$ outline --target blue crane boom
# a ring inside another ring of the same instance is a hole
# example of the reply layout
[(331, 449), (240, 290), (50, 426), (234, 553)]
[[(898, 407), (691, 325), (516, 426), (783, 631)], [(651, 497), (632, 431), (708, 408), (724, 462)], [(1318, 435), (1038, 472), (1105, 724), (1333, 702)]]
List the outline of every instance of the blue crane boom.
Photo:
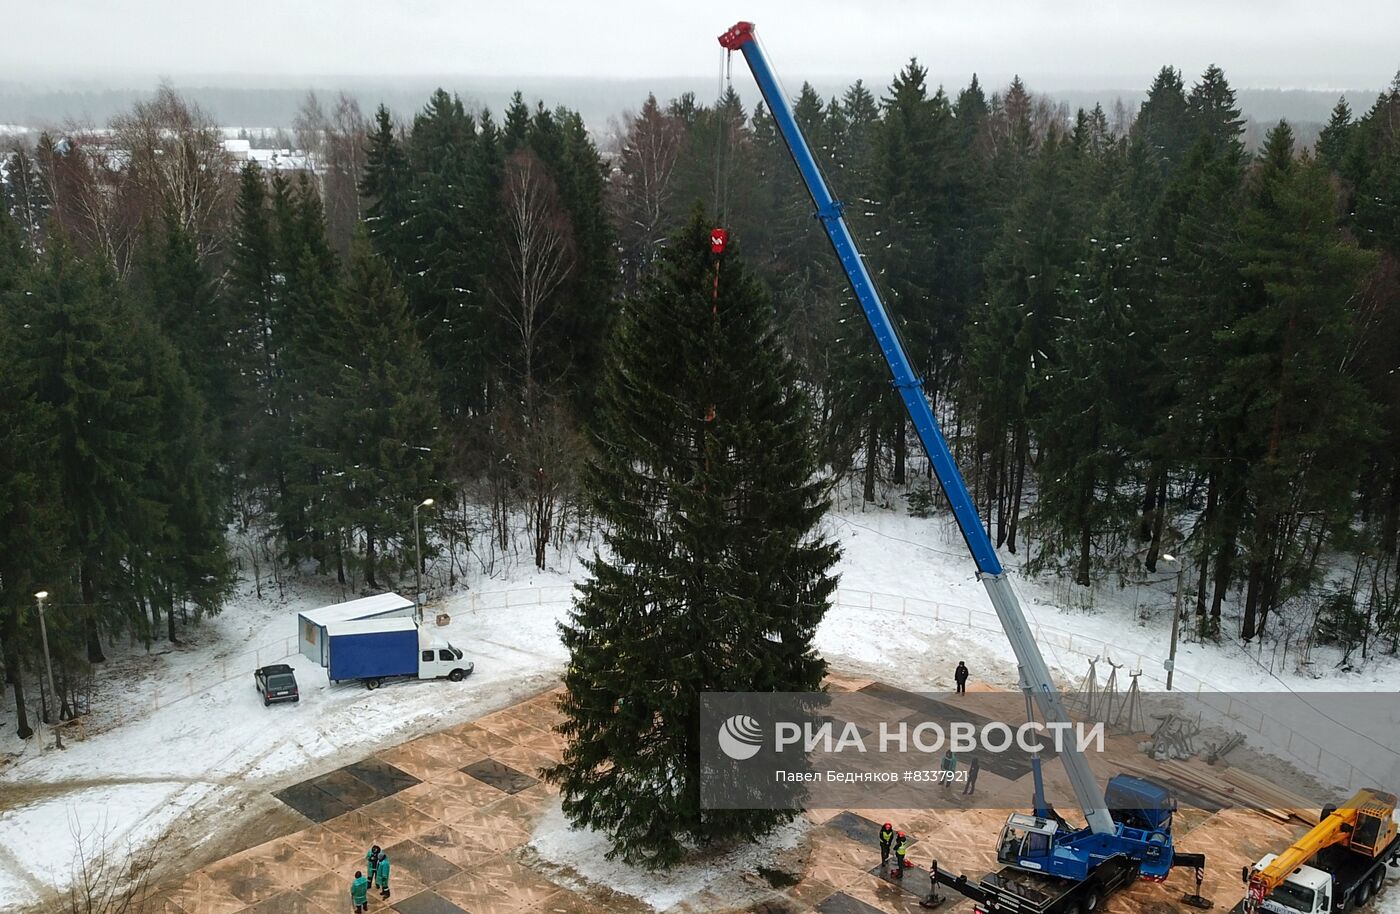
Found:
[[(812, 198), (819, 219), (835, 251), (891, 371), (892, 378), (952, 511), (986, 590), (1019, 663), (1022, 688), (1048, 725), (1068, 725), (1070, 720), (1019, 603), (929, 405), (926, 396), (845, 221), (841, 205), (826, 182), (749, 22), (739, 22), (718, 38), (724, 49), (742, 52)], [(1102, 862), (1121, 855), (1135, 862), (1143, 879), (1164, 880), (1173, 866), (1204, 867), (1204, 855), (1175, 852), (1171, 835), (1173, 802), (1165, 788), (1121, 773), (1109, 781), (1109, 794), (1131, 822), (1115, 822), (1100, 786), (1079, 747), (1071, 739), (1059, 754), (1088, 827), (1071, 829), (1044, 802), (1038, 755), (1032, 759), (1036, 805), (1033, 816), (1012, 814), (998, 842), (998, 861), (1015, 867), (1076, 880), (1088, 879)]]
[[(829, 238), (891, 371), (893, 382), (914, 425), (994, 607), (1020, 664), (1024, 688), (1032, 695), (1046, 723), (1070, 721), (1021, 608), (930, 407), (920, 379), (913, 368), (846, 223), (841, 203), (834, 197), (806, 141), (749, 22), (740, 22), (719, 37), (720, 45), (731, 51), (741, 51), (775, 120), (816, 207), (816, 214)], [(1068, 746), (1060, 755), (1089, 828), (1096, 835), (1114, 835), (1116, 826), (1106, 806), (1104, 794), (1078, 747)]]

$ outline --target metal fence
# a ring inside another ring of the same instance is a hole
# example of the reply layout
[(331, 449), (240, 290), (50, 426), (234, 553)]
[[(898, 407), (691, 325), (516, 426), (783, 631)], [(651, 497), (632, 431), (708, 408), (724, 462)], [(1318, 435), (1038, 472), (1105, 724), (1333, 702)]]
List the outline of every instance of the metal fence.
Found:
[(253, 689), (253, 672), (260, 667), (281, 661), (298, 652), (297, 638), (294, 636), (270, 642), (252, 649), (211, 659), (209, 663), (201, 667), (198, 676), (191, 670), (182, 676), (155, 683), (147, 690), (143, 688), (142, 695), (147, 701), (147, 709), (155, 710), (204, 693), (233, 680), (246, 679), (249, 690)]
[[(1373, 785), (1385, 779), (1365, 771), (1242, 697), (1237, 690), (1226, 690), (1178, 667), (1174, 674), (1174, 692), (1192, 696), (1246, 732), (1255, 734), (1271, 748), (1286, 754), (1301, 770), (1315, 774), (1322, 780), (1349, 789)], [(997, 616), (991, 611), (891, 594), (838, 588), (834, 602), (839, 607), (892, 614), (1002, 635), (1003, 630)], [(1086, 664), (1093, 659), (1110, 657), (1142, 672), (1142, 679), (1165, 692), (1164, 657), (1155, 657), (1079, 633), (1064, 630), (1027, 620), (1039, 645), (1074, 655)]]

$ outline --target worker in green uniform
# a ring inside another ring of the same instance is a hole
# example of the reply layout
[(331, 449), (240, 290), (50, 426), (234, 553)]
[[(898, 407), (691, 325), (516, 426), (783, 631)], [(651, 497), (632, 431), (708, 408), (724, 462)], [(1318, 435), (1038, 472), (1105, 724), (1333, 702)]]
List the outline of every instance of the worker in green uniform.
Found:
[(381, 888), (381, 898), (390, 898), (390, 863), (387, 851), (383, 851), (378, 862), (377, 874), (378, 882)]
[(364, 914), (368, 908), (368, 900), (369, 882), (361, 871), (357, 871), (350, 887), (350, 893), (355, 914)]
[(375, 844), (366, 852), (367, 870), (367, 877), (370, 887), (374, 887), (377, 871), (378, 864), (382, 851), (379, 845)]

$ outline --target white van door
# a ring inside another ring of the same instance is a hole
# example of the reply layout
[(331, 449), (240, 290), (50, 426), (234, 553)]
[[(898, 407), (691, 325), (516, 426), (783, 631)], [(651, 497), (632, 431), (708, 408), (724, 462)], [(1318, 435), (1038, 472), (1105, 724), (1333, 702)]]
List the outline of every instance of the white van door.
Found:
[(419, 679), (430, 679), (447, 677), (452, 671), (462, 665), (459, 660), (450, 648), (439, 646), (431, 648), (423, 647), (420, 652), (419, 673)]

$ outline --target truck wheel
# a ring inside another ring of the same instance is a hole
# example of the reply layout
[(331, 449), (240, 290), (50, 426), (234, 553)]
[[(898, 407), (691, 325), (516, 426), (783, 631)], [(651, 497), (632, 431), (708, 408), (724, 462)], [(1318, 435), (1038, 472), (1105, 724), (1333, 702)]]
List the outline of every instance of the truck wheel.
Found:
[(1086, 889), (1086, 893), (1081, 900), (1078, 908), (1079, 914), (1092, 914), (1098, 907), (1100, 899), (1099, 894), (1099, 890), (1097, 886), (1091, 886)]
[(1371, 882), (1368, 880), (1361, 884), (1357, 891), (1355, 903), (1358, 907), (1365, 904), (1371, 896), (1372, 892)]
[(271, 702), (269, 698), (268, 699), (264, 694), (263, 701), (265, 707), (270, 706)]
[(465, 677), (465, 672), (461, 669), (455, 669), (446, 677), (453, 682), (461, 682)]
[(1385, 872), (1383, 866), (1377, 868), (1371, 883), (1372, 893), (1374, 895), (1380, 892), (1385, 880)]
[(377, 689), (380, 684), (380, 680), (377, 678), (370, 678), (365, 680), (366, 689), (372, 690)]

